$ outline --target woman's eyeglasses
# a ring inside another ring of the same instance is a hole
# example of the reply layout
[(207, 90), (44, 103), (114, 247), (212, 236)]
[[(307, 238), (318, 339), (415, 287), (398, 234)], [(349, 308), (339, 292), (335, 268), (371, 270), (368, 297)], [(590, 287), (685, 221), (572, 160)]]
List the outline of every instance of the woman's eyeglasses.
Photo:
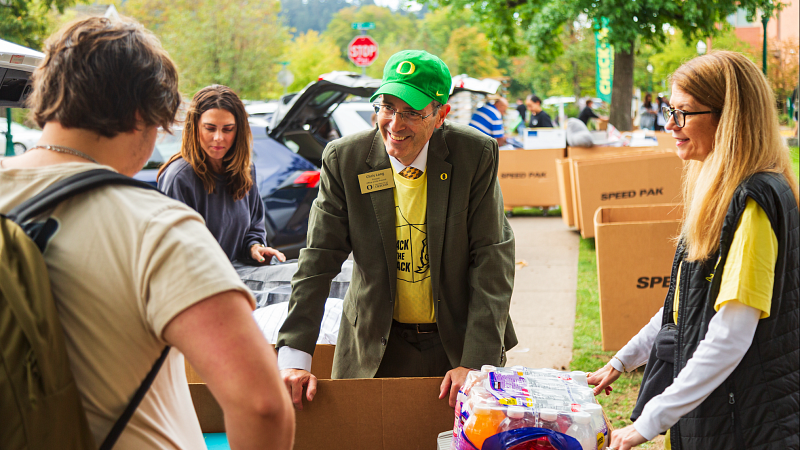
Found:
[(717, 113), (721, 112), (719, 111), (688, 112), (681, 110), (677, 109), (666, 106), (662, 106), (661, 111), (665, 121), (668, 122), (670, 119), (670, 117), (674, 117), (675, 125), (679, 128), (685, 127), (685, 116)]
[(375, 103), (373, 106), (378, 117), (382, 119), (391, 119), (396, 115), (400, 116), (406, 123), (420, 123), (425, 119), (431, 116), (437, 112), (440, 106), (437, 106), (430, 114), (423, 116), (422, 114), (412, 111), (398, 111), (390, 105)]

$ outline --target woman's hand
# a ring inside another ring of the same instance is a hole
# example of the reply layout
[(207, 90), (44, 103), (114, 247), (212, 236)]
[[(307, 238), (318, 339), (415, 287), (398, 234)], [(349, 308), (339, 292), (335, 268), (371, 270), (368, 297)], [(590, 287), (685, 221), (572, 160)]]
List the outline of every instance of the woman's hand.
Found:
[(611, 442), (607, 450), (628, 450), (647, 441), (634, 427), (634, 425), (630, 425), (622, 429), (613, 431), (611, 435)]
[(262, 246), (261, 244), (256, 244), (250, 247), (251, 254), (251, 258), (261, 263), (268, 261), (275, 255), (280, 262), (285, 262), (286, 260), (285, 255), (281, 252), (273, 248), (269, 247)]
[(612, 390), (610, 385), (619, 378), (621, 372), (618, 371), (609, 363), (596, 372), (591, 372), (587, 374), (587, 382), (590, 384), (595, 386), (594, 390), (594, 395), (598, 395), (601, 391), (605, 390), (607, 396)]

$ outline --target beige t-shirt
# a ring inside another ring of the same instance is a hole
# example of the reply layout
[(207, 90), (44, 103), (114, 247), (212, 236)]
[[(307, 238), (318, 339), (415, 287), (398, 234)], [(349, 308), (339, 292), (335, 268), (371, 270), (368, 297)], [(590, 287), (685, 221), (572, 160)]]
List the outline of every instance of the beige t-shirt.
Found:
[[(59, 221), (59, 226), (46, 247), (44, 254), (60, 319), (65, 331), (70, 363), (97, 445), (101, 443), (166, 345), (162, 338), (165, 326), (186, 308), (212, 295), (230, 290), (245, 292), (254, 306), (254, 300), (198, 214), (186, 206), (159, 193), (132, 187), (111, 186), (102, 188), (65, 201), (49, 216)], [(150, 389), (117, 442), (114, 449), (206, 449), (185, 377), (183, 354), (173, 348)], [(68, 163), (33, 169), (0, 169), (0, 212), (6, 212), (55, 181), (85, 170), (98, 168), (96, 164)]]

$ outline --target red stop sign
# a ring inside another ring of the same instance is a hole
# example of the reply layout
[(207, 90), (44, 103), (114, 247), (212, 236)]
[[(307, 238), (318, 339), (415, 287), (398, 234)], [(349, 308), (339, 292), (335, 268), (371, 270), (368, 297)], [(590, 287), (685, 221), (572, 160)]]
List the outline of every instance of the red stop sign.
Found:
[(348, 57), (356, 66), (363, 67), (369, 66), (376, 60), (378, 53), (378, 44), (374, 39), (366, 35), (360, 35), (353, 39), (348, 46)]

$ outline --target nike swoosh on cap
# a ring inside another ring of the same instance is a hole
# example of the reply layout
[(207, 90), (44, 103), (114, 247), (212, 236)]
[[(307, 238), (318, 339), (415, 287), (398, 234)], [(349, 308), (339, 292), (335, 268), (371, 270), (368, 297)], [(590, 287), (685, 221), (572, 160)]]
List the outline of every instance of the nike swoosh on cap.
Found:
[(438, 91), (437, 89), (436, 95), (439, 96), (443, 96), (443, 94), (438, 93)]

